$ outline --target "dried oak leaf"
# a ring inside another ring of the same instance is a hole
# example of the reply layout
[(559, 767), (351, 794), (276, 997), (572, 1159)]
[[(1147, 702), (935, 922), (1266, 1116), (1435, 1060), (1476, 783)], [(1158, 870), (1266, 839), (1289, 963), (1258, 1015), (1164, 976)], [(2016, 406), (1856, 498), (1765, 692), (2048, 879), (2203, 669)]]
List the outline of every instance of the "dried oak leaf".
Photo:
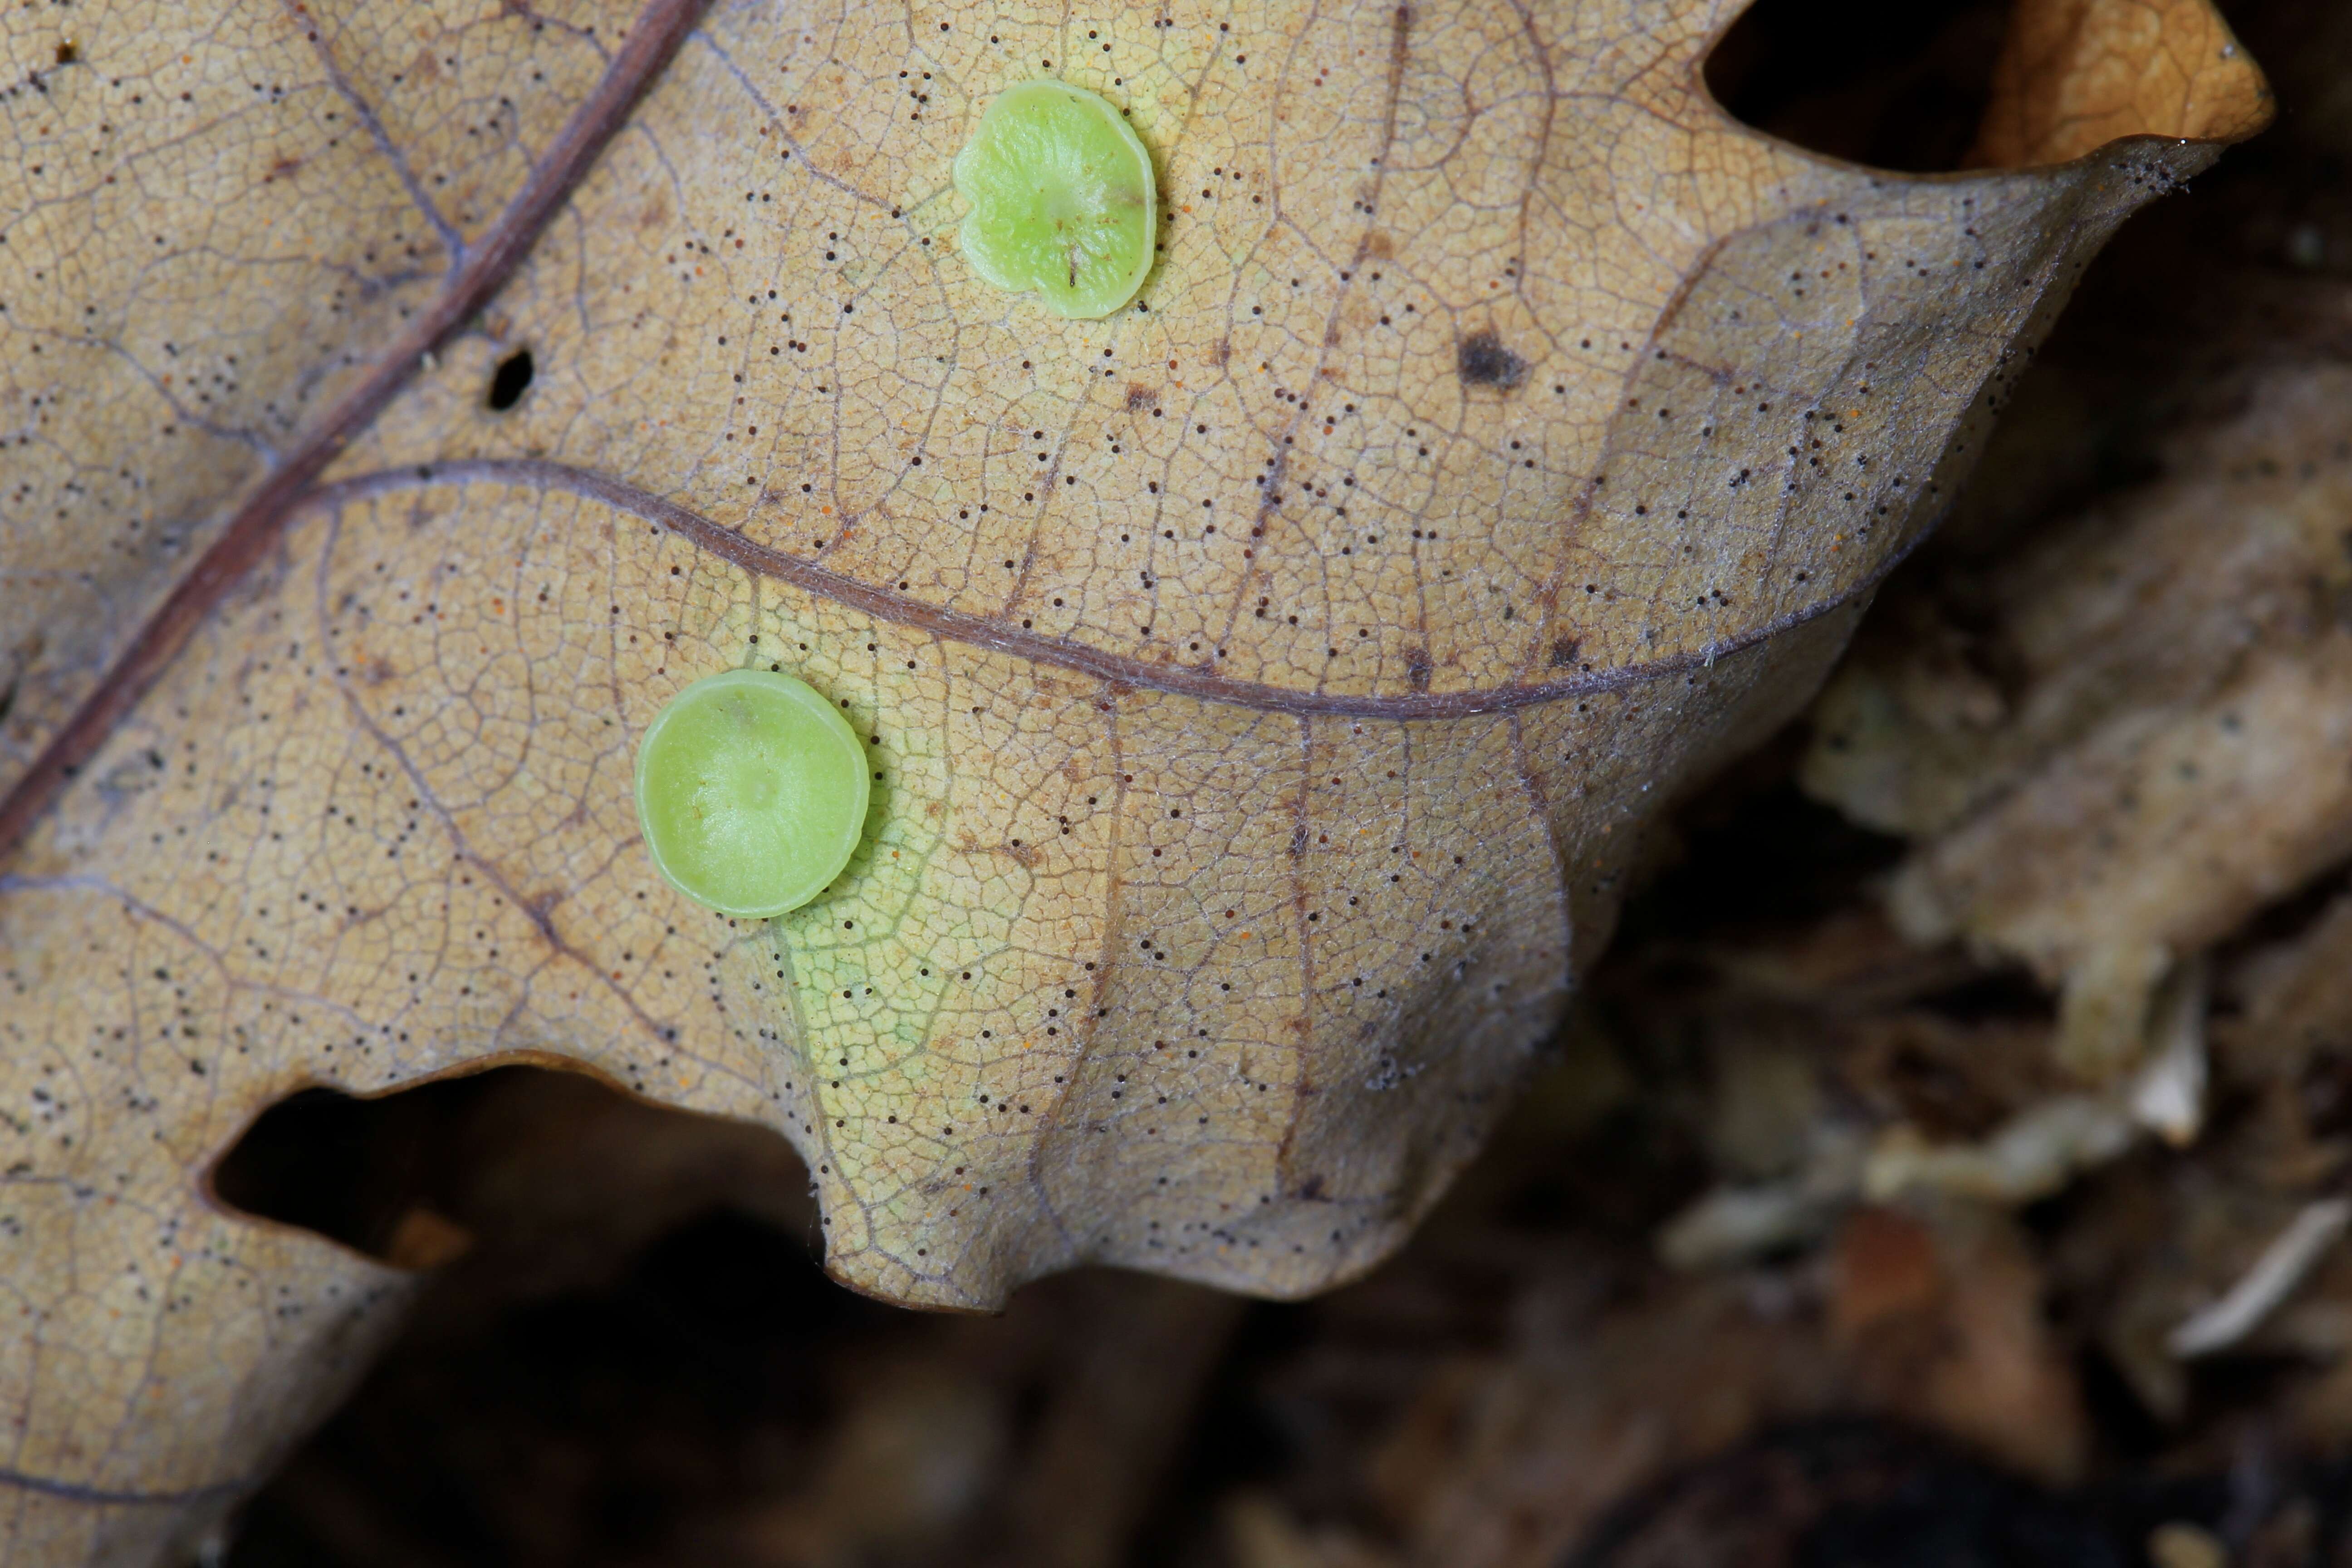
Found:
[[(816, 1173), (835, 1274), (904, 1302), (992, 1306), (1022, 1279), (1091, 1259), (1286, 1295), (1375, 1264), (1476, 1147), (1605, 931), (1640, 829), (1678, 785), (1802, 701), (1874, 584), (1950, 495), (2017, 361), (2113, 226), (2263, 119), (2264, 89), (2203, 0), (2027, 4), (1977, 173), (1900, 177), (1808, 155), (1728, 119), (1699, 71), (1738, 0), (1250, 10), (865, 9), (686, 0), (419, 10), (338, 0), (111, 0), (0, 23), (11, 157), (0, 165), (0, 548), (6, 748), (0, 755), (7, 1270), (16, 1324), (1, 1372), (12, 1561), (133, 1560), (224, 1504), (380, 1334), (403, 1277), (320, 1240), (223, 1212), (203, 1173), (260, 1108), (308, 1083), (365, 1092), (512, 1058), (556, 1058), (661, 1100), (781, 1129)], [(629, 761), (640, 726), (688, 679), (753, 660), (805, 674), (872, 736), (877, 800), (868, 839), (831, 896), (770, 925), (720, 920), (670, 893), (635, 844)], [(1067, 323), (974, 281), (957, 257), (950, 160), (994, 90), (1049, 73), (1097, 89), (1125, 108), (1163, 170), (1165, 247), (1133, 310)]]

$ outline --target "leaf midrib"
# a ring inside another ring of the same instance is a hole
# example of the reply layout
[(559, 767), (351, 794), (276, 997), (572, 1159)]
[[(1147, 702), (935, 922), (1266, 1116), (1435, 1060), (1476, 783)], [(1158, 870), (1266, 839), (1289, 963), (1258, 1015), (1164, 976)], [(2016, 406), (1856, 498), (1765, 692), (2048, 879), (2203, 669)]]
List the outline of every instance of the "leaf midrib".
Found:
[(567, 492), (613, 508), (688, 540), (699, 549), (756, 575), (778, 581), (889, 623), (912, 627), (940, 638), (1091, 676), (1119, 689), (1151, 691), (1282, 715), (1426, 722), (1507, 713), (1539, 704), (1622, 690), (1701, 668), (1839, 609), (1871, 592), (1906, 556), (1895, 552), (1844, 593), (1824, 597), (1788, 615), (1684, 653), (1558, 679), (1435, 692), (1337, 693), (1239, 679), (1217, 674), (1212, 667), (1137, 658), (1079, 641), (1011, 627), (992, 618), (900, 594), (761, 544), (702, 514), (604, 473), (552, 460), (475, 458), (412, 466), (356, 476), (297, 497), (293, 510), (436, 485), (503, 484)]

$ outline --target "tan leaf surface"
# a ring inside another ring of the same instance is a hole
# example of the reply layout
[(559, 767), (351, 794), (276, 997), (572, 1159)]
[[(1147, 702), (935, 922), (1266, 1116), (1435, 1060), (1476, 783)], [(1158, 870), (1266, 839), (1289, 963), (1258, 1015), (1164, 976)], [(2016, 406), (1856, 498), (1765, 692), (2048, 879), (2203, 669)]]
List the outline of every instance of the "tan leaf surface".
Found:
[[(1087, 1259), (1302, 1293), (1385, 1256), (1477, 1146), (1602, 938), (1644, 826), (1678, 787), (1792, 710), (1887, 566), (1920, 535), (1980, 445), (2015, 358), (2042, 331), (2089, 252), (2264, 112), (2259, 77), (2233, 54), (2169, 99), (2136, 84), (2116, 121), (2142, 134), (2032, 172), (1902, 177), (1828, 163), (1730, 121), (1698, 68), (1735, 0), (1171, 8), (1087, 21), (946, 6), (890, 13), (661, 0), (626, 29), (611, 16), (253, 3), (25, 13), (5, 22), (17, 161), (0, 174), (8, 418), (5, 645), (16, 661), (4, 874), (13, 1561), (135, 1560), (217, 1510), (333, 1388), (385, 1317), (396, 1276), (307, 1235), (251, 1224), (208, 1200), (203, 1171), (261, 1108), (306, 1084), (373, 1091), (527, 1053), (789, 1135), (817, 1174), (830, 1268), (906, 1302), (988, 1307), (1025, 1279)], [(766, 925), (711, 916), (651, 871), (634, 831), (630, 758), (653, 713), (698, 676), (755, 660), (835, 695), (873, 741), (871, 830), (829, 896)], [(947, 168), (996, 89), (1043, 73), (1081, 82), (1129, 110), (1160, 165), (1170, 221), (1162, 258), (1131, 310), (1063, 322), (962, 271)], [(2230, 46), (2203, 5), (2172, 7), (2150, 37), (2094, 33), (2069, 71)], [(491, 368), (527, 347), (536, 374), (519, 404), (492, 411)]]

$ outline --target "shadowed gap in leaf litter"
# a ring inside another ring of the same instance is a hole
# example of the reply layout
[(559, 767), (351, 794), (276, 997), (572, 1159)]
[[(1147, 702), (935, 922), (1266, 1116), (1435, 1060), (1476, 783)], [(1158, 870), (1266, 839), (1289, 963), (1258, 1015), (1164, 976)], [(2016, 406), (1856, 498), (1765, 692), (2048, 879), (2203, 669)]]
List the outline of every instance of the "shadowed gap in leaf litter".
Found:
[(2012, 10), (2011, 0), (1930, 0), (1892, 5), (1884, 0), (1761, 0), (1735, 21), (1706, 62), (1706, 85), (1727, 113), (1748, 125), (1812, 152), (1885, 169), (1920, 174), (1962, 169), (1992, 95), (1994, 72)]
[[(583, 1124), (612, 1122), (635, 1128), (637, 1140), (696, 1136), (695, 1128), (719, 1125), (718, 1120), (642, 1102), (584, 1073), (528, 1065), (509, 1065), (364, 1098), (321, 1087), (300, 1089), (265, 1109), (214, 1166), (209, 1184), (215, 1200), (244, 1214), (302, 1228), (399, 1268), (434, 1268), (468, 1251), (481, 1230), (481, 1190), (500, 1168), (559, 1173), (564, 1161), (546, 1162), (559, 1144), (582, 1145)], [(729, 1124), (733, 1141), (777, 1136)], [(662, 1179), (649, 1170), (636, 1174), (648, 1190)], [(488, 1240), (495, 1246), (500, 1226), (493, 1217)]]

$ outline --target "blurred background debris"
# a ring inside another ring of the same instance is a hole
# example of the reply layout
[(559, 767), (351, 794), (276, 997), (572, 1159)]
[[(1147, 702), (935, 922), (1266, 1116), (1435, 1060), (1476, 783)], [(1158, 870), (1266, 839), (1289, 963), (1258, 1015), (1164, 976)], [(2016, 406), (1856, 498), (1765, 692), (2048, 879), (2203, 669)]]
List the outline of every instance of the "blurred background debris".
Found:
[[(2352, 1568), (2352, 11), (2335, 0), (2238, 0), (2224, 8), (2280, 89), (2282, 124), (2126, 230), (2014, 392), (1996, 446), (1949, 524), (1892, 582), (1812, 715), (1687, 805), (1531, 1100), (1404, 1256), (1353, 1287), (1301, 1305), (1255, 1304), (1137, 1276), (1083, 1273), (1031, 1286), (1001, 1318), (919, 1317), (848, 1296), (822, 1277), (803, 1172), (772, 1134), (645, 1106), (585, 1078), (525, 1064), (363, 1103), (321, 1092), (271, 1111), (215, 1173), (223, 1201), (436, 1274), (414, 1325), (344, 1410), (244, 1510), (225, 1553), (238, 1567), (598, 1564), (1173, 1568), (1832, 1568), (1877, 1564)], [(1822, 5), (1767, 0), (1726, 44), (1709, 79), (1735, 113), (1821, 149), (1916, 169), (1964, 163), (2000, 36), (2000, 5), (1844, 7), (1879, 28), (1834, 58), (1802, 45)]]

